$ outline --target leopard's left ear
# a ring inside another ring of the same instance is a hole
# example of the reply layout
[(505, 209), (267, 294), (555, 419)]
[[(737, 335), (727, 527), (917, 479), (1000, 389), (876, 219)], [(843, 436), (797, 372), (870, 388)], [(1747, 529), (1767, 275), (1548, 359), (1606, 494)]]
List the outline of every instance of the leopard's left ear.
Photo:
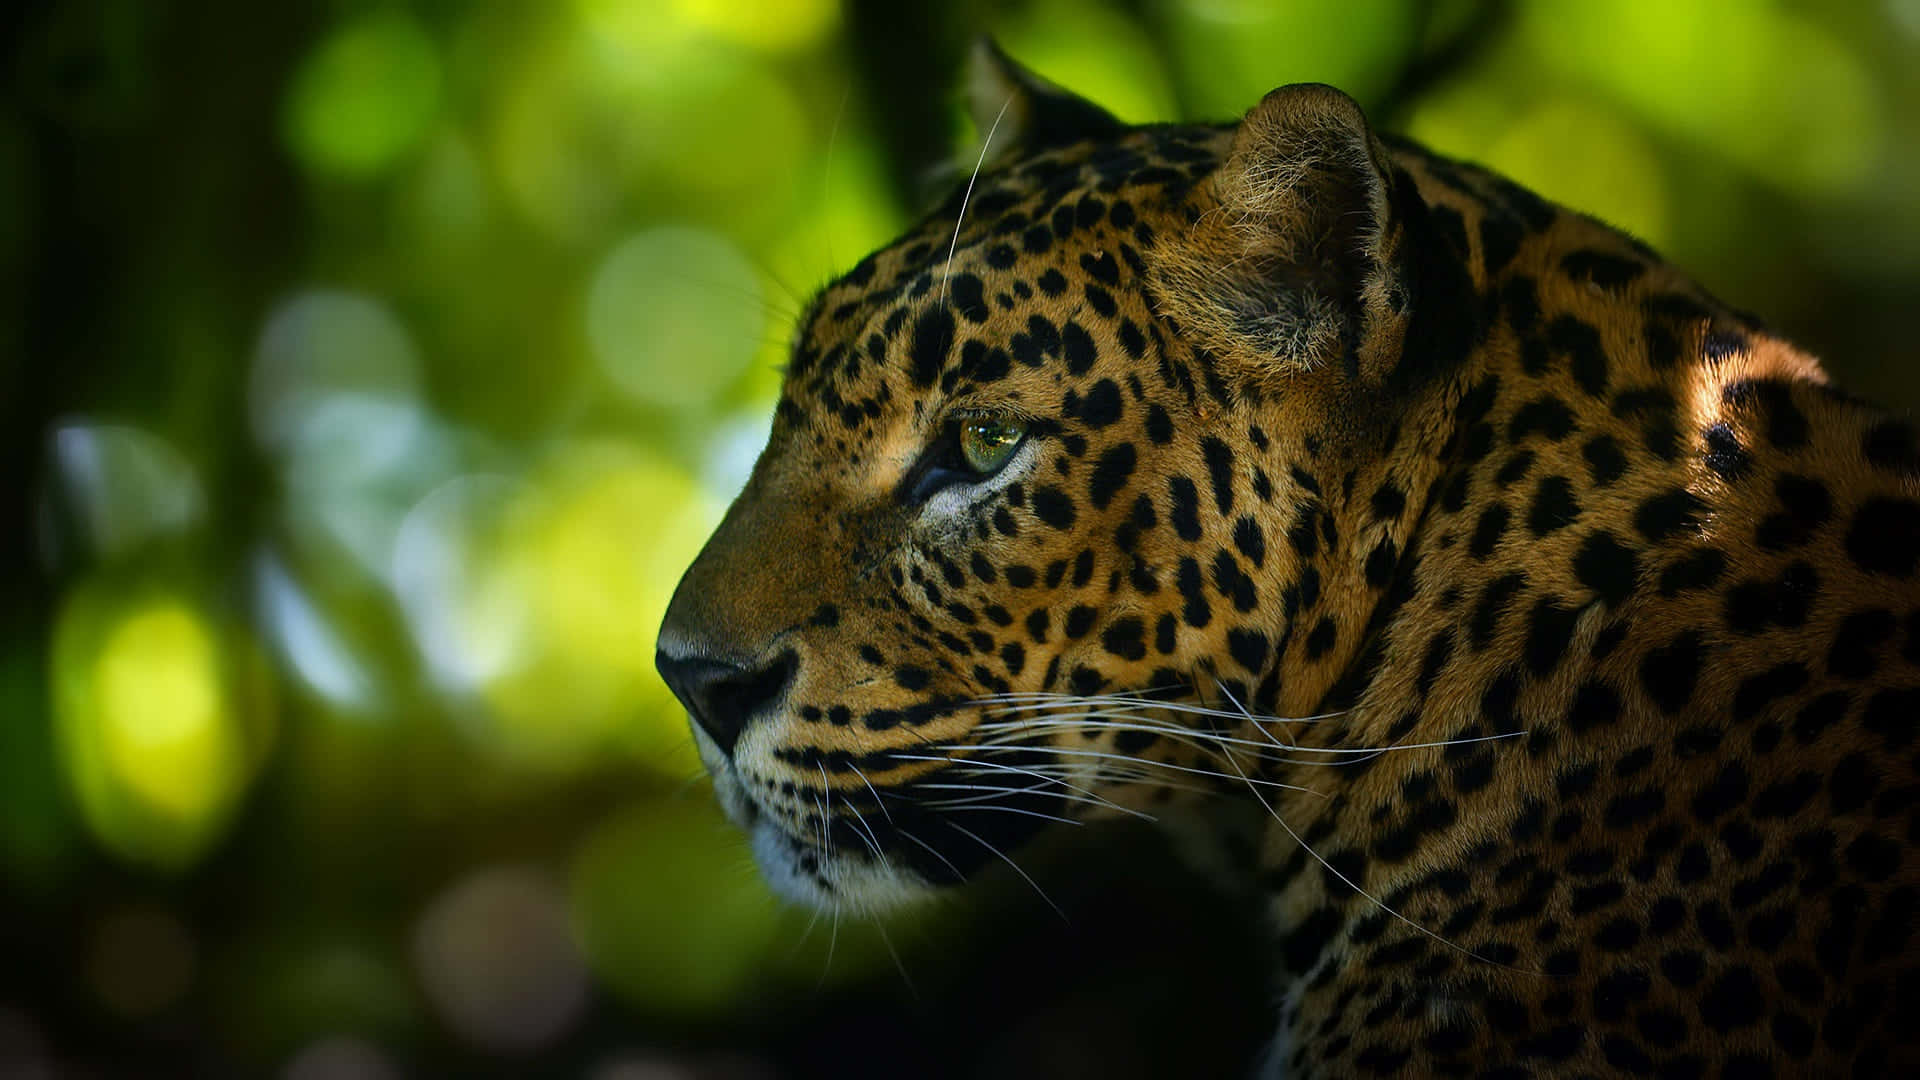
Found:
[(1103, 108), (1043, 78), (1009, 58), (991, 37), (981, 36), (973, 46), (967, 83), (970, 112), (980, 138), (987, 143), (985, 159), (988, 166), (1022, 153), (1125, 131), (1126, 125)]
[(1338, 366), (1365, 382), (1384, 379), (1400, 361), (1415, 275), (1408, 266), (1407, 220), (1423, 209), (1410, 183), (1397, 182), (1389, 156), (1353, 99), (1331, 87), (1305, 83), (1274, 90), (1246, 115), (1234, 135), (1228, 157), (1192, 194), (1193, 228), (1163, 239), (1150, 258), (1162, 311), (1183, 323), (1216, 357), (1256, 380)]

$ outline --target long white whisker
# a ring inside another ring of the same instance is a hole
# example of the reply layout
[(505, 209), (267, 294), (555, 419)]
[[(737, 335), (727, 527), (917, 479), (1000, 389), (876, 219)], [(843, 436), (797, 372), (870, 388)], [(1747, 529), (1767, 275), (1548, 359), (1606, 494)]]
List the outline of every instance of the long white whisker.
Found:
[(941, 302), (943, 306), (946, 302), (958, 237), (961, 231), (966, 211), (976, 182), (990, 148), (993, 137), (1001, 121), (1012, 104), (1013, 98), (1009, 97), (998, 113), (985, 138), (975, 167), (970, 177), (957, 218), (946, 262), (946, 272), (942, 279)]
[(883, 919), (875, 918), (873, 924), (903, 981), (914, 998), (919, 1001), (920, 996), (916, 986), (908, 973), (899, 953), (892, 942)]
[(939, 847), (932, 846), (917, 836), (898, 826), (894, 830), (909, 840), (927, 849), (927, 855), (931, 855), (943, 863), (947, 863), (947, 870), (954, 872), (955, 882), (964, 882), (967, 876), (960, 871), (960, 867), (954, 867), (954, 862), (945, 855), (941, 855)]
[(968, 805), (948, 805), (941, 808), (946, 811), (953, 812), (966, 811), (977, 812), (984, 811), (1013, 813), (1078, 827), (1086, 825), (1082, 821), (1049, 814), (1024, 808), (988, 803)]
[[(1277, 810), (1242, 771), (1242, 778), (1247, 779), (1253, 794), (1281, 828), (1326, 870), (1356, 892), (1401, 923), (1455, 951), (1478, 960), (1503, 967), (1511, 967), (1481, 956), (1472, 950), (1451, 941), (1400, 913), (1366, 890), (1322, 856), (1303, 840), (1300, 834), (1279, 815)], [(1216, 679), (1221, 693), (1238, 708), (1239, 704), (1227, 688)], [(1239, 769), (1229, 753), (1229, 762)]]
[(1105, 808), (1109, 804), (1091, 798), (1054, 792), (1043, 792), (1039, 789), (975, 784), (922, 784), (917, 788), (974, 792), (969, 796), (927, 801), (912, 800), (911, 796), (897, 795), (892, 797), (900, 801), (916, 801), (918, 805), (931, 809), (971, 805), (994, 801), (1004, 795), (1022, 795), (1043, 794), (1047, 798)]
[[(1120, 812), (1145, 817), (1138, 812), (1107, 801), (1096, 793), (1055, 777), (1045, 776), (1026, 768), (970, 758), (958, 758), (950, 756), (930, 756), (897, 754), (893, 757), (904, 760), (919, 760), (944, 762), (956, 765), (962, 764), (988, 767), (1033, 776), (1064, 787), (1099, 801), (1110, 808)], [(949, 747), (933, 746), (934, 749), (968, 749), (968, 747)]]
[(874, 797), (876, 805), (878, 806), (890, 825), (893, 824), (892, 818), (879, 793), (866, 774), (855, 765), (850, 762), (849, 764), (855, 774), (863, 783)]
[(1298, 717), (1257, 717), (1250, 714), (1217, 709), (1193, 703), (1127, 696), (1105, 695), (1078, 695), (1058, 693), (999, 695), (974, 699), (976, 705), (1006, 704), (1015, 707), (1007, 712), (1102, 705), (1159, 709), (1174, 712), (1266, 724), (1316, 722), (1345, 716), (1346, 710)]
[[(1049, 746), (1043, 748), (1049, 753), (1068, 756), (1115, 760), (1123, 762), (1155, 766), (1191, 774), (1227, 780), (1239, 779), (1251, 783), (1287, 790), (1294, 790), (1325, 798), (1325, 794), (1310, 788), (1262, 779), (1249, 779), (1243, 774), (1237, 777), (1221, 772), (1147, 758), (1140, 758), (1106, 752)], [(1005, 746), (970, 747), (953, 747), (952, 749), (984, 748), (989, 749), (1017, 749), (1023, 747), (1009, 745)], [(990, 764), (978, 759), (963, 759), (976, 764)]]
[(941, 822), (977, 842), (1008, 865), (1031, 886), (1040, 897), (1064, 921), (1071, 923), (1065, 913), (1026, 871), (1005, 853), (978, 835), (955, 822), (942, 817)]
[[(1380, 747), (1358, 748), (1318, 747), (1280, 742), (1270, 736), (1268, 740), (1253, 740), (1206, 733), (1168, 722), (1116, 712), (1091, 712), (1067, 715), (1054, 714), (1029, 720), (995, 721), (976, 725), (973, 730), (989, 732), (1020, 732), (1052, 727), (1085, 730), (1123, 730), (1148, 732), (1176, 738), (1188, 736), (1219, 744), (1245, 746), (1264, 753), (1271, 749), (1300, 753), (1365, 756), (1408, 750), (1437, 748), (1508, 739), (1525, 734), (1525, 730), (1417, 743), (1399, 743)], [(1328, 766), (1342, 763), (1287, 758), (1282, 760), (1301, 765)], [(1125, 720), (1131, 723), (1115, 723), (1114, 720)]]

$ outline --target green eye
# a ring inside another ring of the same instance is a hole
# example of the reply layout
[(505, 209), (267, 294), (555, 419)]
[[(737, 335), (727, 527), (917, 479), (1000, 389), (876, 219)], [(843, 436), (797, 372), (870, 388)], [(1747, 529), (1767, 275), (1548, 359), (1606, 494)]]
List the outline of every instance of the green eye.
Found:
[(994, 473), (1007, 463), (1025, 435), (1025, 428), (1017, 423), (978, 417), (961, 421), (959, 440), (962, 457), (969, 468), (984, 476)]

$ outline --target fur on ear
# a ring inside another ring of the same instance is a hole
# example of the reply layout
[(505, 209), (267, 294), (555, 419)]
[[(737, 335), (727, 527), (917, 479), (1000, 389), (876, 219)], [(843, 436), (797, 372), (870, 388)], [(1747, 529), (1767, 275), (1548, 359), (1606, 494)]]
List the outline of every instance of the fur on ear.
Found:
[(1354, 100), (1331, 87), (1302, 83), (1273, 90), (1239, 123), (1226, 161), (1194, 191), (1199, 217), (1190, 231), (1164, 239), (1151, 258), (1163, 312), (1181, 321), (1216, 357), (1254, 376), (1292, 374), (1340, 364), (1362, 379), (1382, 378), (1395, 362), (1405, 330), (1406, 284), (1397, 267), (1400, 246), (1391, 165)]
[(1011, 59), (990, 36), (980, 36), (971, 50), (967, 83), (970, 112), (982, 140), (993, 130), (991, 142), (986, 146), (986, 164), (993, 165), (1021, 153), (1124, 131), (1126, 126), (1105, 109), (1041, 77)]

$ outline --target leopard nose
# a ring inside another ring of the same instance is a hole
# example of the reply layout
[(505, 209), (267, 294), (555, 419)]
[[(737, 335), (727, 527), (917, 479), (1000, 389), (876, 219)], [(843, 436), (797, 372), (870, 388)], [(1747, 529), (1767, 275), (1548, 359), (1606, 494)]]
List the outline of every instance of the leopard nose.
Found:
[(656, 652), (656, 666), (669, 688), (688, 710), (694, 721), (712, 738), (724, 754), (731, 756), (741, 734), (756, 715), (764, 712), (783, 695), (797, 668), (797, 656), (788, 650), (764, 664), (753, 666), (698, 656), (673, 656), (663, 649)]

